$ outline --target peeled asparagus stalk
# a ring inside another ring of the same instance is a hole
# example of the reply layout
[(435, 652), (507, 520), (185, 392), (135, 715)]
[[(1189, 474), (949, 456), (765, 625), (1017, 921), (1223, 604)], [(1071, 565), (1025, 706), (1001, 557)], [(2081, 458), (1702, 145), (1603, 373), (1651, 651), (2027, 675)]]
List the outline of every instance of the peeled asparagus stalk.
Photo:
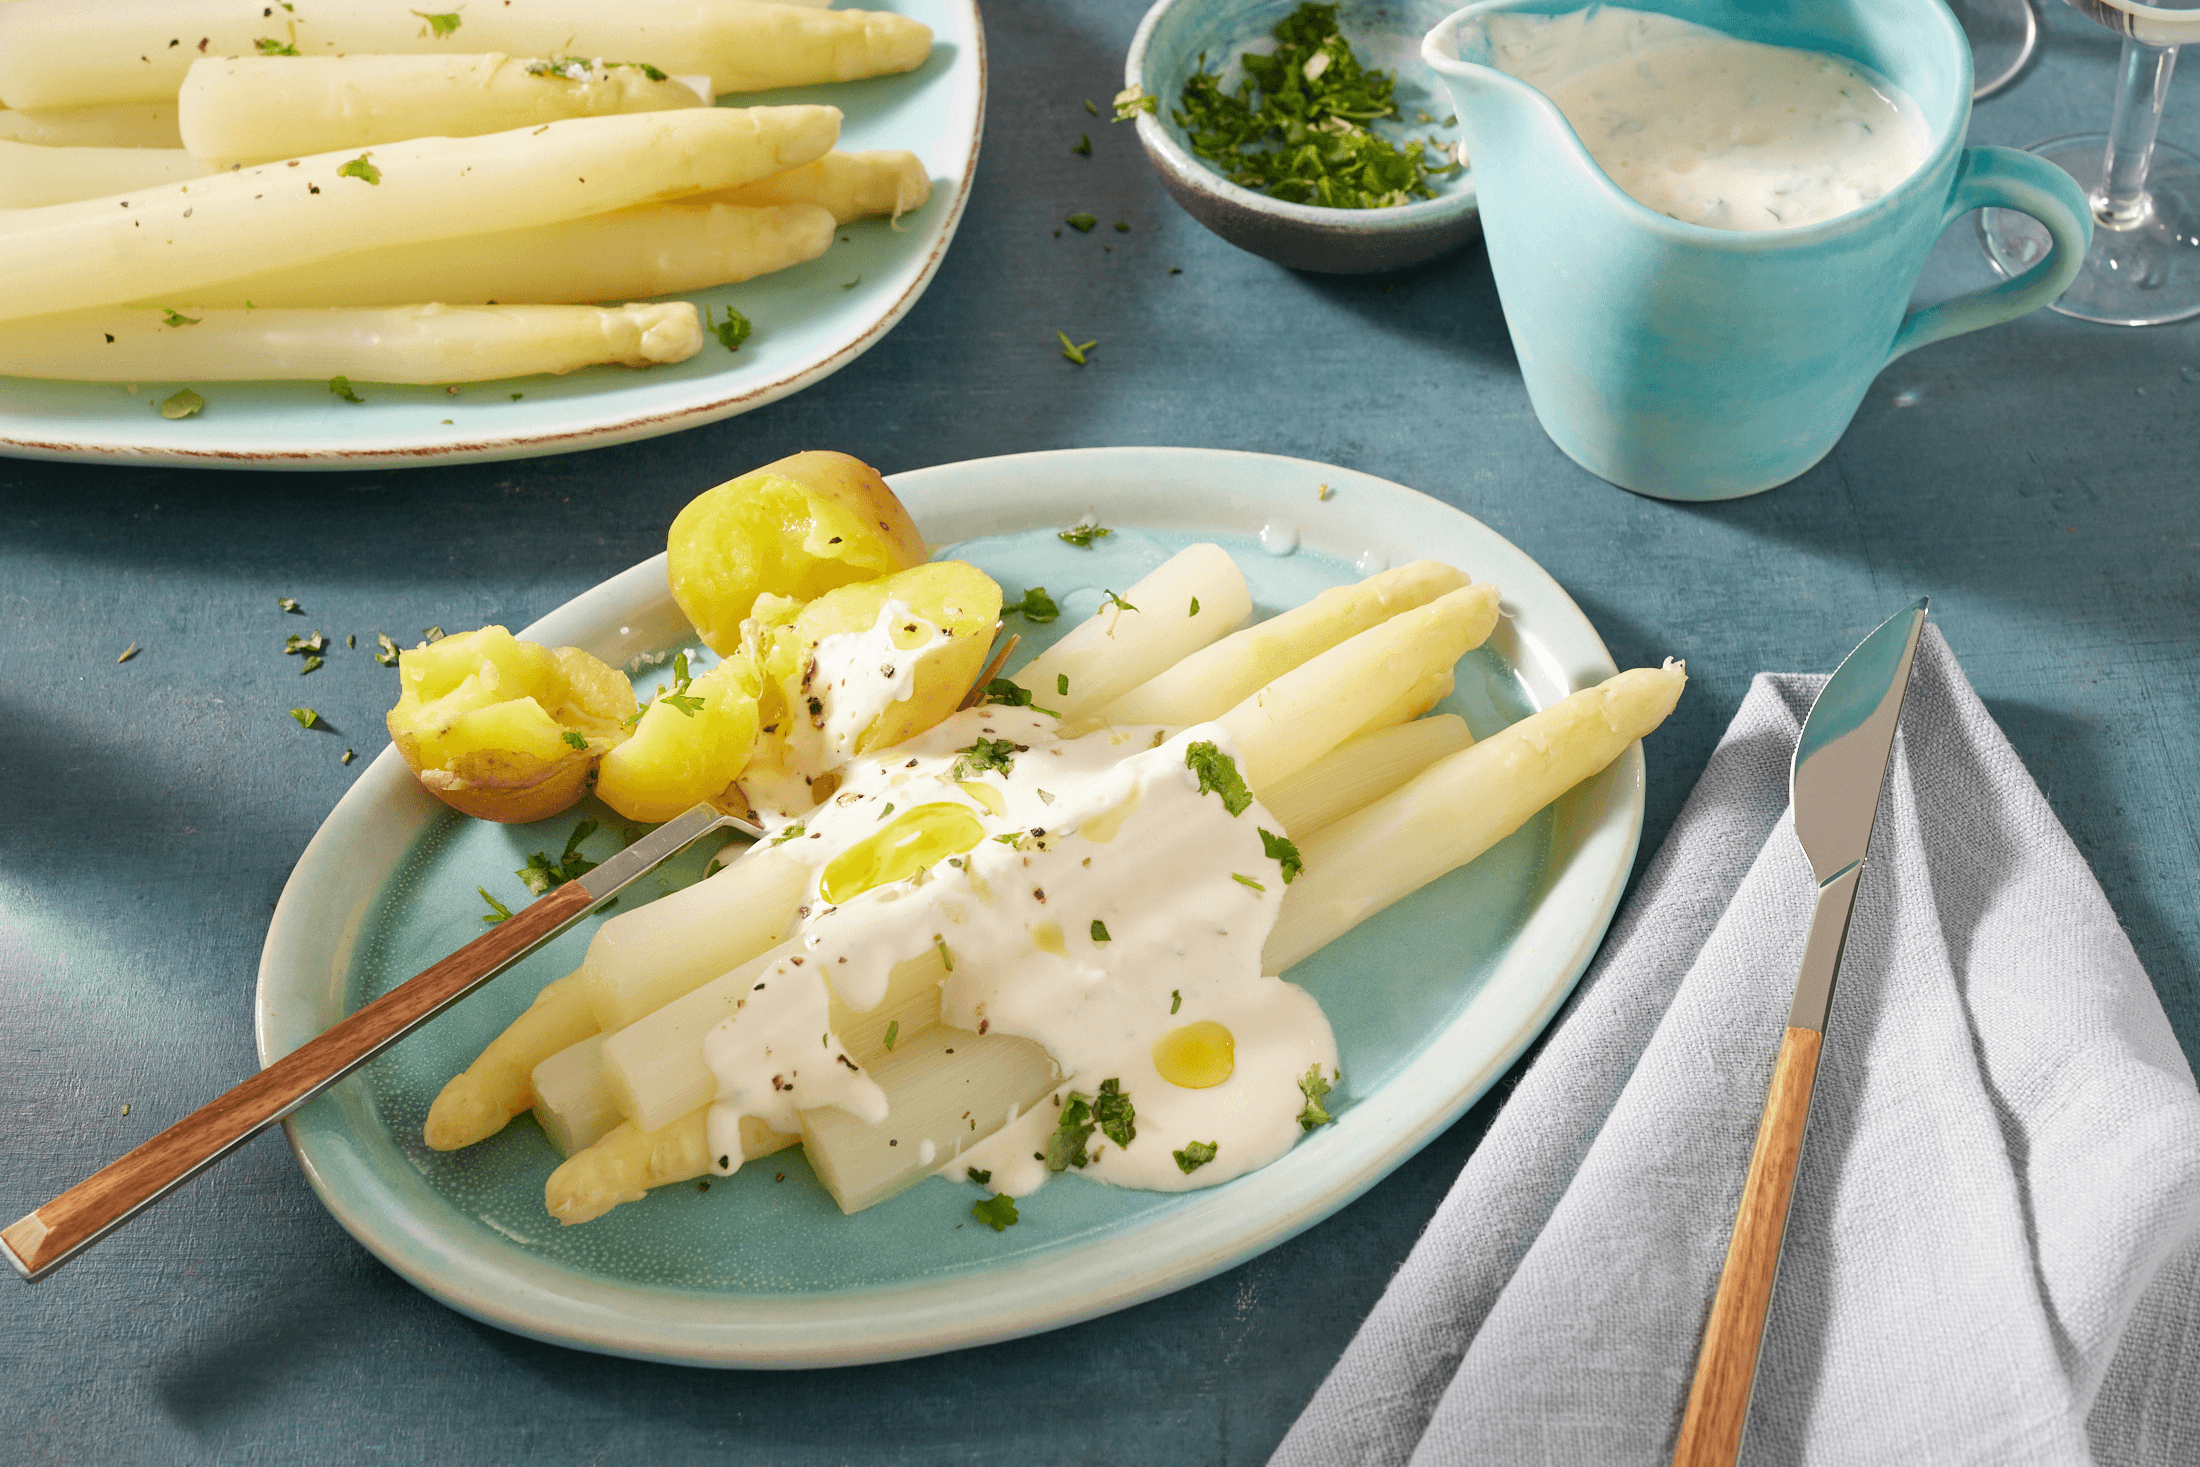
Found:
[(343, 377), (359, 383), (444, 384), (562, 373), (598, 363), (638, 367), (685, 360), (701, 348), (703, 330), (693, 303), (683, 301), (607, 308), (584, 306), (440, 306), (212, 311), (171, 324), (161, 310), (111, 307), (54, 317), (0, 322), (0, 374), (86, 381), (153, 381), (326, 380)]
[(0, 108), (0, 139), (60, 148), (91, 147), (178, 149), (182, 146), (175, 101), (171, 98), (160, 101), (110, 103), (73, 107), (11, 110)]
[(833, 242), (834, 219), (824, 208), (802, 205), (759, 208), (680, 201), (498, 233), (398, 245), (260, 273), (192, 290), (193, 305), (282, 307), (400, 305), (429, 299), (447, 304), (509, 302), (553, 304), (636, 299), (694, 291), (766, 274), (821, 255)]
[(548, 71), (544, 61), (487, 54), (208, 57), (193, 62), (178, 94), (178, 125), (185, 149), (211, 165), (249, 164), (431, 136), (452, 137), (494, 133), (573, 117), (683, 109), (707, 105), (695, 91), (663, 73), (653, 78), (639, 66), (572, 67), (579, 77)]
[(0, 209), (23, 209), (129, 192), (204, 177), (215, 170), (180, 150), (137, 147), (58, 147), (0, 139)]
[(1251, 599), (1242, 574), (1221, 546), (1199, 543), (1183, 550), (1120, 594), (1133, 610), (1105, 600), (1094, 617), (1079, 625), (1009, 678), (1033, 694), (1034, 703), (1059, 714), (1066, 724), (1095, 711), (1241, 625), (1251, 613)]
[(605, 1031), (619, 1030), (760, 955), (783, 940), (795, 919), (797, 906), (812, 892), (813, 872), (777, 847), (762, 845), (750, 849), (712, 877), (606, 920), (594, 934), (579, 973), (595, 1021)]
[(1604, 769), (1631, 744), (1655, 729), (1672, 710), (1686, 682), (1685, 665), (1669, 661), (1663, 668), (1630, 670), (1564, 699), (1435, 764), (1394, 792), (1298, 842), (1305, 870), (1288, 889), (1264, 951), (1264, 972), (1281, 973), (1361, 921), (1483, 853), (1565, 792)]
[(531, 1072), (530, 1093), (535, 1120), (562, 1156), (569, 1157), (590, 1146), (624, 1122), (601, 1075), (602, 1034), (595, 1032), (539, 1062)]
[[(647, 62), (672, 75), (708, 74), (718, 93), (831, 82), (911, 70), (929, 55), (930, 30), (899, 15), (826, 10), (806, 4), (727, 3), (723, 0), (520, 0), (460, 8), (458, 28), (440, 36), (414, 9), (374, 0), (297, 0), (293, 10), (271, 13), (263, 0), (19, 0), (0, 7), (0, 101), (13, 108), (172, 98), (199, 57), (254, 56), (262, 38), (294, 47), (304, 56), (437, 54), (495, 51), (517, 56), (604, 58)], [(169, 41), (184, 35), (208, 38), (206, 51)]]
[(870, 1126), (834, 1106), (802, 1111), (804, 1152), (817, 1176), (846, 1214), (863, 1210), (907, 1188), (1045, 1098), (1059, 1077), (1058, 1067), (1040, 1044), (1005, 1034), (983, 1035), (939, 1025), (900, 1046), (890, 1058), (872, 1064), (870, 1074), (887, 1094), (891, 1112), (885, 1121)]
[(1318, 830), (1400, 787), (1437, 761), (1471, 746), (1475, 742), (1463, 718), (1448, 713), (1375, 730), (1349, 739), (1296, 774), (1265, 789), (1261, 803), (1282, 822), (1293, 842), (1302, 842)]
[[(622, 1203), (640, 1200), (649, 1188), (702, 1177), (710, 1168), (706, 1112), (699, 1109), (649, 1133), (622, 1123), (593, 1144), (571, 1156), (551, 1174), (545, 1185), (545, 1205), (550, 1214), (567, 1225), (590, 1221)], [(741, 1121), (741, 1141), (745, 1158), (753, 1160), (795, 1144), (799, 1137), (778, 1133), (751, 1117)]]
[(528, 1009), (481, 1053), (473, 1064), (445, 1085), (430, 1108), (423, 1135), (429, 1148), (444, 1152), (469, 1145), (497, 1132), (533, 1103), (530, 1074), (542, 1061), (595, 1032), (595, 1023), (575, 972), (545, 986)]
[(1270, 682), (1322, 652), (1403, 612), (1470, 584), (1467, 576), (1450, 566), (1426, 559), (1373, 575), (1355, 585), (1331, 588), (1297, 607), (1235, 633), (1189, 655), (1098, 711), (1097, 717), (1113, 725), (1154, 724), (1183, 727), (1217, 718)]
[(829, 209), (837, 223), (845, 224), (864, 217), (883, 215), (895, 217), (923, 206), (930, 196), (930, 180), (916, 154), (903, 150), (871, 150), (847, 152), (836, 150), (809, 163), (762, 180), (708, 195), (709, 202), (754, 206), (808, 204)]
[[(837, 108), (705, 109), (581, 118), (476, 138), (420, 138), (348, 156), (340, 151), (115, 197), (0, 215), (0, 320), (50, 314), (150, 296), (175, 297), (234, 276), (241, 253), (298, 264), (368, 250), (501, 229), (540, 226), (741, 183), (804, 163), (830, 149), (840, 125)], [(13, 11), (45, 0), (18, 0)]]
[(1334, 646), (1274, 680), (1215, 720), (1229, 729), (1238, 746), (1240, 772), (1256, 794), (1294, 774), (1367, 725), (1370, 710), (1386, 708), (1397, 696), (1396, 690), (1448, 672), (1462, 654), (1483, 642), (1495, 625), (1500, 600), (1496, 586), (1478, 582), (1450, 592), (1426, 604), (1401, 613)]

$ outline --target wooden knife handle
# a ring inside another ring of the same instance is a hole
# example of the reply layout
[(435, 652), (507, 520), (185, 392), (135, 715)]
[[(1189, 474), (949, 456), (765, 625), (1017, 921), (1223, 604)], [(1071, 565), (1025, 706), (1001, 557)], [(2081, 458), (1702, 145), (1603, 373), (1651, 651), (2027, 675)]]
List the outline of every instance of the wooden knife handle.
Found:
[(24, 1278), (35, 1280), (268, 1125), (278, 1121), (585, 911), (594, 900), (579, 882), (558, 887), (458, 951), (369, 1004), (0, 1232), (0, 1243)]
[(1821, 1031), (1789, 1026), (1784, 1035), (1717, 1289), (1712, 1303), (1687, 1405), (1672, 1460), (1675, 1467), (1726, 1467), (1736, 1461), (1746, 1421), (1766, 1316), (1774, 1285), (1823, 1039)]

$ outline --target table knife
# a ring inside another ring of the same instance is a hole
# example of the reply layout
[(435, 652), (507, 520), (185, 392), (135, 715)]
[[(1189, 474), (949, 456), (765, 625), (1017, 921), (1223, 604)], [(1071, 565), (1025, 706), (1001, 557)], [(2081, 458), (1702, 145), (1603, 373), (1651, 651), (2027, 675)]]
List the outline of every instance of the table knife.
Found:
[(1816, 700), (1801, 732), (1791, 771), (1792, 822), (1817, 882), (1816, 901), (1790, 1010), (1673, 1456), (1674, 1467), (1723, 1467), (1734, 1462), (1740, 1449), (1833, 994), (1928, 599), (1922, 598), (1872, 631), (1842, 662)]

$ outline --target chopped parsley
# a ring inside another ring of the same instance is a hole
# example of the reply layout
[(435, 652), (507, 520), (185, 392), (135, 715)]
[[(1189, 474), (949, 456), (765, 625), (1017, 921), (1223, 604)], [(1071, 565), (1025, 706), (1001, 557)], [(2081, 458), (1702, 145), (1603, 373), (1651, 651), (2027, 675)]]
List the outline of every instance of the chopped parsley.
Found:
[(1113, 225), (1115, 232), (1120, 233), (1130, 233), (1130, 227), (1127, 222), (1118, 221)]
[(300, 676), (308, 674), (324, 665), (324, 659), (318, 655), (309, 655), (304, 660), (301, 670)]
[(1098, 115), (1098, 107), (1088, 98), (1084, 98), (1083, 104), (1089, 115)]
[(1149, 114), (1158, 113), (1159, 103), (1158, 97), (1145, 93), (1141, 84), (1134, 83), (1115, 94), (1113, 101), (1116, 122), (1133, 120), (1142, 113)]
[(1264, 884), (1249, 876), (1238, 873), (1232, 873), (1233, 880), (1258, 892), (1265, 892), (1266, 888)]
[(1196, 617), (1200, 611), (1200, 604), (1197, 597), (1195, 596), (1190, 599), (1188, 616)]
[(992, 1174), (990, 1170), (971, 1167), (966, 1167), (966, 1176), (968, 1180), (981, 1185), (990, 1183)]
[(1057, 673), (1057, 680), (1058, 694), (1066, 697), (1069, 692), (1069, 679), (1067, 673)]
[(1181, 995), (1180, 990), (1172, 990), (1172, 1002), (1170, 1012), (1172, 1016), (1178, 1013), (1181, 1006)]
[(1065, 358), (1080, 366), (1087, 364), (1086, 353), (1097, 346), (1097, 339), (1083, 343), (1073, 343), (1065, 332), (1058, 330), (1057, 336), (1062, 345), (1062, 353)]
[(316, 655), (326, 650), (329, 641), (321, 631), (317, 630), (309, 637), (303, 637), (293, 634), (286, 636), (285, 655)]
[(494, 896), (487, 892), (485, 887), (477, 886), (478, 893), (491, 910), (489, 914), (482, 917), (481, 921), (488, 925), (495, 925), (508, 920), (515, 914)]
[(1044, 1153), (1045, 1163), (1051, 1172), (1060, 1172), (1071, 1167), (1082, 1169), (1089, 1163), (1087, 1144), (1098, 1123), (1094, 1121), (1090, 1098), (1072, 1090), (1063, 1104), (1056, 1128), (1048, 1137)]
[(340, 762), (346, 765), (354, 761), (355, 756), (355, 752), (348, 748), (343, 751)]
[(1434, 196), (1428, 178), (1457, 170), (1456, 161), (1431, 169), (1423, 162), (1430, 145), (1416, 139), (1402, 149), (1367, 128), (1373, 120), (1396, 117), (1395, 74), (1363, 68), (1337, 27), (1337, 5), (1301, 4), (1275, 31), (1277, 47), (1271, 56), (1247, 52), (1238, 58), (1245, 77), (1233, 93), (1222, 90), (1221, 69), (1196, 71), (1186, 82), (1173, 114), (1194, 152), (1232, 182), (1289, 202), (1344, 209), (1391, 207)]
[(297, 56), (301, 54), (294, 45), (271, 38), (264, 37), (255, 39), (254, 44), (259, 54), (266, 56)]
[(1004, 778), (1011, 773), (1015, 755), (1024, 751), (1025, 746), (1020, 746), (1007, 739), (980, 739), (959, 752), (949, 777), (959, 780), (972, 773), (999, 772)]
[(1266, 856), (1279, 862), (1284, 883), (1288, 886), (1303, 870), (1303, 861), (1296, 844), (1261, 827), (1259, 831)]
[(579, 732), (572, 730), (565, 730), (561, 736), (563, 741), (569, 746), (578, 750), (586, 750), (588, 746), (588, 739)]
[(348, 377), (339, 375), (328, 380), (328, 390), (333, 394), (352, 404), (362, 404), (365, 400), (354, 391)]
[(169, 327), (177, 327), (200, 324), (203, 318), (195, 318), (183, 316), (171, 308), (162, 308), (164, 319), (164, 324)]
[(1065, 223), (1082, 233), (1089, 233), (1097, 224), (1097, 217), (1087, 212), (1077, 212), (1066, 217)]
[(893, 802), (887, 802), (884, 806), (877, 820), (881, 823), (890, 816), (896, 807)]
[(1121, 595), (1110, 590), (1103, 590), (1103, 610), (1107, 604), (1112, 604), (1119, 612), (1135, 612), (1139, 609), (1124, 599)]
[(996, 1194), (974, 1204), (970, 1213), (998, 1233), (1018, 1223), (1019, 1217), (1014, 1199), (1006, 1194)]
[(1099, 1093), (1093, 1100), (1093, 1115), (1102, 1133), (1119, 1146), (1129, 1146), (1136, 1136), (1134, 1107), (1129, 1097), (1121, 1092), (1118, 1078), (1108, 1078), (1101, 1083)]
[(1033, 696), (1030, 691), (1006, 678), (993, 678), (987, 684), (985, 690), (986, 701), (991, 704), (1015, 707), (1031, 706)]
[(362, 153), (360, 156), (338, 167), (336, 171), (338, 176), (355, 177), (371, 185), (379, 185), (382, 175), (378, 167), (372, 164), (368, 153)]
[(1112, 530), (1088, 518), (1069, 529), (1057, 533), (1057, 538), (1068, 544), (1082, 548), (1088, 548), (1097, 540), (1112, 535)]
[(117, 658), (117, 664), (125, 663), (138, 655), (140, 648), (134, 641)]
[(572, 56), (564, 56), (528, 62), (527, 74), (540, 77), (553, 76), (577, 82), (590, 80), (598, 67), (606, 71), (619, 67), (638, 69), (651, 81), (661, 82), (667, 80), (667, 74), (650, 63), (594, 60)]
[(1090, 939), (1097, 944), (1104, 944), (1112, 940), (1104, 921), (1095, 918), (1090, 925)]
[(193, 390), (186, 388), (159, 403), (159, 412), (166, 419), (179, 420), (199, 414), (206, 405), (205, 399)]
[(1241, 815), (1252, 803), (1252, 796), (1232, 758), (1222, 752), (1214, 742), (1200, 741), (1188, 745), (1185, 764), (1198, 776), (1199, 794), (1216, 793), (1221, 799), (1226, 809), (1233, 817)]
[[(898, 1020), (891, 1021), (884, 1037), (884, 1047), (889, 1053), (893, 1050), (898, 1037), (899, 1025)], [(989, 1175), (983, 1180), (989, 1180)]]
[(444, 639), (447, 634), (439, 625), (423, 629), (423, 639), (425, 643), (434, 643)]
[(598, 828), (596, 821), (583, 821), (576, 826), (565, 845), (561, 857), (554, 863), (546, 853), (538, 851), (529, 856), (525, 866), (515, 873), (529, 890), (539, 896), (592, 870), (599, 864), (580, 854), (579, 846)]
[(312, 729), (320, 725), (320, 715), (314, 710), (308, 707), (302, 707), (289, 710), (291, 717), (304, 729)]
[(461, 26), (461, 16), (456, 13), (429, 13), (413, 10), (408, 12), (424, 20), (436, 39), (443, 39), (455, 32)]
[(795, 822), (782, 830), (769, 844), (775, 847), (799, 838), (805, 834), (805, 824), (801, 822)]
[(1297, 1118), (1303, 1131), (1310, 1132), (1322, 1125), (1330, 1123), (1333, 1118), (1320, 1102), (1332, 1091), (1332, 1085), (1321, 1077), (1320, 1066), (1317, 1062), (1296, 1083), (1306, 1097), (1306, 1104)]
[(385, 634), (377, 633), (378, 650), (373, 655), (377, 664), (387, 667), (393, 667), (398, 665), (402, 653), (394, 641)]
[(1191, 1141), (1182, 1149), (1171, 1153), (1181, 1172), (1189, 1174), (1216, 1158), (1218, 1147), (1216, 1143)]
[(630, 727), (639, 722), (655, 703), (663, 702), (691, 718), (706, 705), (706, 699), (687, 692), (692, 682), (686, 652), (675, 654), (673, 665), (673, 684), (670, 690), (660, 694), (649, 704), (643, 706), (625, 722)]
[(955, 966), (951, 951), (942, 938), (936, 937), (935, 942), (945, 971), (951, 974), (954, 970)]
[(1025, 591), (1019, 601), (1003, 604), (1003, 614), (1016, 614), (1035, 624), (1051, 623), (1059, 617), (1059, 608), (1042, 586), (1033, 586)]
[(278, 597), (278, 607), (286, 613), (303, 614), (301, 605), (295, 598), (285, 597)]
[(730, 306), (725, 307), (726, 316), (724, 320), (713, 325), (710, 320), (710, 307), (705, 307), (705, 327), (716, 334), (722, 345), (729, 352), (736, 351), (753, 333), (753, 325), (748, 319)]
[(1078, 143), (1072, 147), (1071, 151), (1076, 154), (1088, 157), (1092, 156), (1092, 147), (1089, 135), (1081, 134)]

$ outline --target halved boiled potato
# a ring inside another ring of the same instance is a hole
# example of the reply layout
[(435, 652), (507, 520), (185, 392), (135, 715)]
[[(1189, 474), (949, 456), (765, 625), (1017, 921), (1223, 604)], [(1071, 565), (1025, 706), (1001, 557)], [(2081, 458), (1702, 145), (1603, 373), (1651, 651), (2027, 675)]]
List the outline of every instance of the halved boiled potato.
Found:
[(626, 739), (626, 722), (637, 706), (630, 682), (617, 670), (575, 647), (553, 649), (516, 638), (502, 626), (490, 626), (404, 651), (400, 658), (401, 696), (385, 720), (399, 752), (426, 788), (461, 812), (495, 821), (526, 823), (556, 815), (581, 797), (600, 756)]
[(740, 645), (742, 621), (751, 615), (760, 592), (808, 602), (835, 588), (920, 565), (926, 553), (913, 519), (874, 469), (843, 453), (815, 451), (795, 454), (711, 489), (690, 502), (673, 521), (668, 538), (668, 578), (675, 600), (712, 650), (728, 656)]
[(653, 823), (671, 819), (701, 801), (719, 798), (746, 767), (758, 727), (759, 674), (751, 657), (739, 652), (684, 686), (659, 696), (642, 715), (631, 737), (604, 756), (596, 789), (599, 798), (628, 819)]

